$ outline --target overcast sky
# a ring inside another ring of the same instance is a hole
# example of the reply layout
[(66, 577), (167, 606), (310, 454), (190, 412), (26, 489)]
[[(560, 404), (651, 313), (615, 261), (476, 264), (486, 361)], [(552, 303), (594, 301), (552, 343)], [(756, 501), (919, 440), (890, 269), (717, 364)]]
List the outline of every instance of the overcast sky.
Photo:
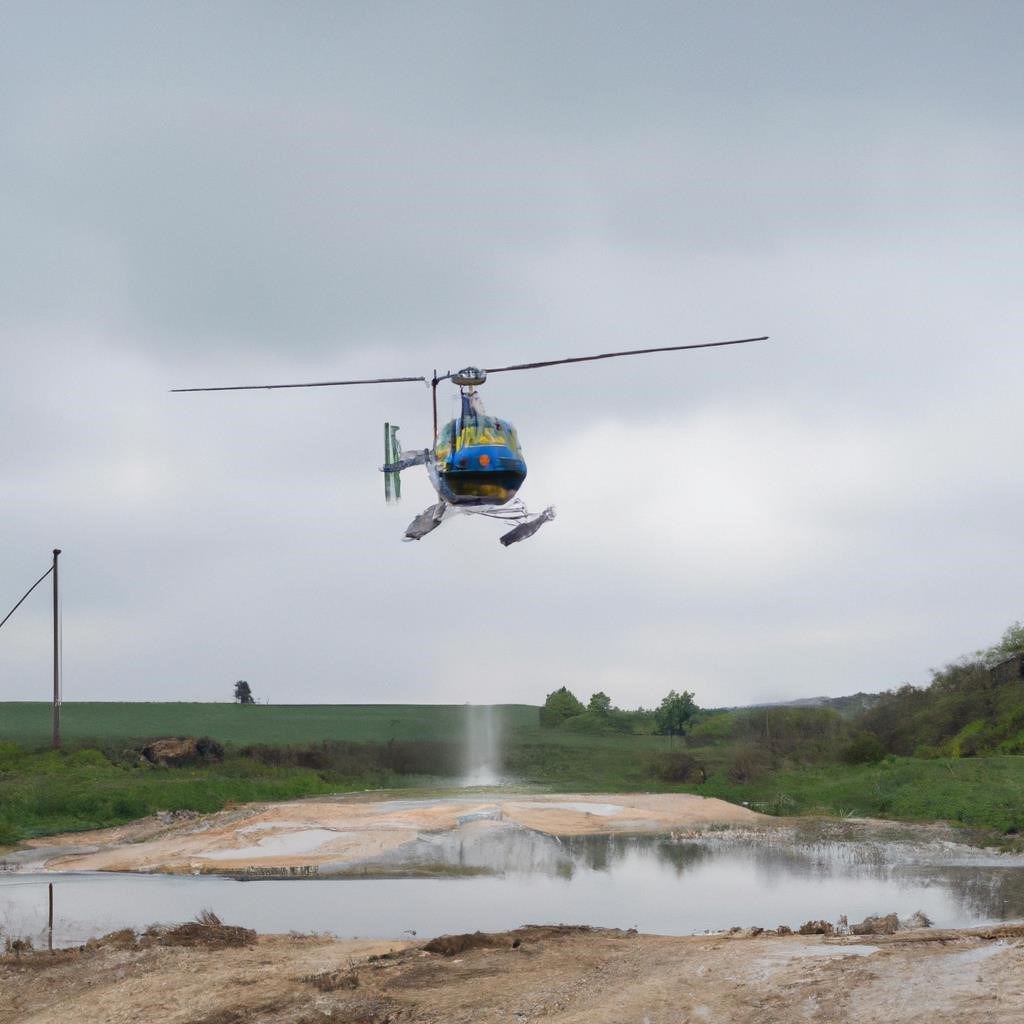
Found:
[[(1013, 2), (474, 2), (456, 3), (4, 3), (0, 17), (0, 618), (62, 550), (64, 699), (229, 700), (237, 678), (271, 702), (534, 702), (564, 684), (584, 699), (602, 689), (621, 707), (653, 706), (673, 687), (708, 707), (891, 688), (991, 642), (1024, 613), (1023, 560), (1024, 4)], [(406, 448), (430, 443), (430, 393), (423, 385), (174, 395), (169, 388), (399, 375), (768, 334), (769, 342), (495, 376), (482, 390), (487, 409), (516, 423), (530, 468), (522, 499), (559, 516), (526, 543), (502, 548), (498, 523), (460, 516), (417, 544), (400, 541), (406, 523), (434, 498), (422, 469), (404, 473), (402, 505), (383, 505), (382, 422), (398, 422)], [(44, 583), (0, 631), (0, 700), (47, 700), (51, 679), (50, 591)]]

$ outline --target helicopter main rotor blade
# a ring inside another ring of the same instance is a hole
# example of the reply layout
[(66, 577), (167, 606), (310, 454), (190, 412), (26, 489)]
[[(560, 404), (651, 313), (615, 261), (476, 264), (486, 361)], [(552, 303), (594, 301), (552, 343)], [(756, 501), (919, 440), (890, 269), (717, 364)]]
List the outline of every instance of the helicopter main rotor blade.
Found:
[(485, 372), (489, 374), (501, 372), (533, 369), (557, 365), (594, 361), (626, 356), (695, 349), (727, 346), (767, 340), (769, 336), (756, 337), (716, 342), (701, 343), (614, 352), (595, 355), (534, 362), (495, 368), (486, 368)]
[(377, 384), (405, 382), (427, 382), (428, 378), (421, 376), (415, 377), (402, 377), (356, 380), (348, 380), (285, 384), (230, 386), (187, 388), (170, 389), (172, 393), (191, 392), (206, 392), (236, 390), (267, 390), (297, 388)]

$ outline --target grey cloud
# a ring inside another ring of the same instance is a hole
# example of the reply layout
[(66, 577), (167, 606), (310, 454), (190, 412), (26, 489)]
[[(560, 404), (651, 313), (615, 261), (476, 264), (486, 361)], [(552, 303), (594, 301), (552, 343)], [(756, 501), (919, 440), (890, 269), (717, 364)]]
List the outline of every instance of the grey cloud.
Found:
[[(1014, 4), (548, 4), (357, 7), (265, 4), (11, 7), (0, 51), (0, 196), (6, 228), (0, 255), (0, 423), (4, 537), (0, 576), (13, 601), (59, 545), (66, 549), (65, 652), (68, 696), (215, 698), (241, 675), (276, 700), (535, 700), (562, 683), (633, 706), (685, 685), (710, 704), (891, 686), (985, 642), (1021, 613), (1010, 566), (1018, 558), (1021, 488), (1017, 478), (1021, 228), (1020, 11)], [(169, 396), (170, 387), (402, 374), (764, 333), (773, 339), (758, 346), (493, 377), (483, 394), (488, 406), (518, 423), (532, 470), (523, 495), (533, 507), (556, 503), (560, 517), (527, 545), (501, 550), (492, 523), (459, 519), (419, 544), (400, 544), (403, 525), (432, 498), (424, 478), (409, 475), (403, 507), (384, 508), (379, 475), (381, 420), (400, 422), (407, 446), (429, 440), (429, 395), (423, 387)], [(29, 605), (0, 637), (0, 696), (46, 692), (46, 600)]]

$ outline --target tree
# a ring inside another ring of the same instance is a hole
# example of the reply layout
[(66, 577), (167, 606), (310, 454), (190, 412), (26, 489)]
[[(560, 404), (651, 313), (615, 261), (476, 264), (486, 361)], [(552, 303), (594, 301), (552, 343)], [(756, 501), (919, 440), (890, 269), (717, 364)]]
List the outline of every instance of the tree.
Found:
[(1024, 652), (1024, 623), (1018, 622), (1013, 623), (1005, 630), (999, 643), (983, 651), (976, 652), (988, 667), (1017, 653)]
[(688, 725), (698, 709), (693, 699), (693, 694), (687, 691), (679, 694), (672, 690), (662, 701), (655, 713), (655, 721), (659, 732), (671, 736), (684, 735)]
[(611, 707), (611, 700), (605, 693), (598, 691), (591, 696), (587, 710), (598, 715), (606, 716), (610, 713)]
[(563, 686), (548, 695), (540, 715), (541, 724), (547, 726), (558, 726), (567, 719), (581, 714), (586, 710), (583, 705), (567, 688)]
[(234, 696), (234, 701), (244, 705), (256, 703), (247, 680), (240, 680), (235, 683)]

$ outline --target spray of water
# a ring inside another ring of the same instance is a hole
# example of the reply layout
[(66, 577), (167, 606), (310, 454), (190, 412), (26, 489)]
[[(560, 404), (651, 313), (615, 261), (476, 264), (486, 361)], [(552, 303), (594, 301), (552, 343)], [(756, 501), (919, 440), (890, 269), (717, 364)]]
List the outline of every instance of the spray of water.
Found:
[(493, 786), (502, 784), (500, 756), (501, 752), (501, 722), (499, 709), (489, 705), (467, 705), (465, 707), (465, 727), (463, 784), (467, 786)]

